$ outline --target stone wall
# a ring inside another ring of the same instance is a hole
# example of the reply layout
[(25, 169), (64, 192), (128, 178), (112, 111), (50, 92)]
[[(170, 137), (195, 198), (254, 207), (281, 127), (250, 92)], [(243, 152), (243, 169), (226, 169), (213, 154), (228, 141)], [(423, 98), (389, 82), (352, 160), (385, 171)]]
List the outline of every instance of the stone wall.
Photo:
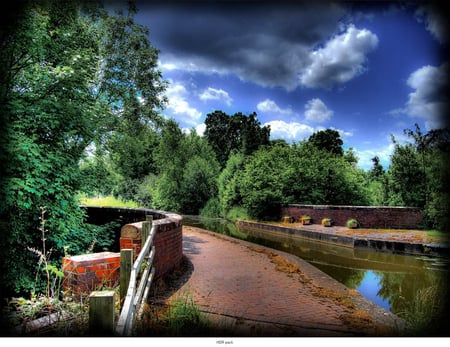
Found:
[(293, 217), (295, 221), (299, 221), (302, 215), (309, 215), (312, 219), (312, 224), (320, 224), (323, 218), (331, 218), (336, 226), (345, 226), (347, 221), (352, 218), (357, 219), (361, 227), (366, 228), (380, 228), (403, 229), (422, 229), (423, 219), (422, 211), (418, 208), (410, 207), (391, 207), (357, 206), (321, 205), (301, 205), (295, 204), (282, 207), (282, 216), (286, 216)]

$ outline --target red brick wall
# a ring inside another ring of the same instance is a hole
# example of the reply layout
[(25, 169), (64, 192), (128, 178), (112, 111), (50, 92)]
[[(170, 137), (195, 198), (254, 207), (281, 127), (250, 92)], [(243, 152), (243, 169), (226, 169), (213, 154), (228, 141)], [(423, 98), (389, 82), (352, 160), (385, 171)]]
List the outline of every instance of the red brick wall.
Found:
[(156, 251), (154, 261), (155, 273), (155, 277), (160, 277), (167, 274), (180, 264), (183, 256), (182, 239), (182, 226), (180, 225), (171, 229), (159, 231), (157, 232), (153, 241)]
[(331, 218), (337, 226), (345, 226), (348, 219), (354, 218), (357, 219), (361, 227), (370, 228), (414, 229), (422, 228), (423, 218), (422, 212), (419, 208), (405, 207), (384, 207), (362, 206), (347, 206), (325, 205), (289, 205), (282, 208), (282, 216), (289, 216), (294, 217), (295, 221), (298, 221), (302, 215), (309, 215), (312, 219), (312, 223), (316, 224), (320, 224), (323, 218)]
[(69, 257), (64, 257), (62, 260), (64, 275), (63, 286), (64, 290), (72, 290), (72, 292), (80, 294), (85, 293), (89, 293), (102, 287), (112, 288), (118, 284), (120, 276), (120, 253), (106, 252), (99, 253), (87, 254)]
[[(153, 222), (155, 229), (155, 235), (153, 240), (153, 244), (155, 247), (155, 257), (153, 261), (153, 265), (155, 268), (155, 277), (161, 277), (168, 273), (180, 264), (183, 255), (182, 242), (182, 230), (181, 217), (177, 218), (172, 217), (154, 221)], [(133, 249), (134, 260), (136, 259), (142, 247), (141, 240), (140, 231), (142, 227), (142, 223), (134, 223), (133, 225), (139, 229), (135, 238), (121, 236), (120, 241), (120, 249)]]
[[(153, 241), (156, 251), (153, 263), (155, 270), (155, 277), (161, 277), (168, 273), (180, 264), (183, 256), (182, 239), (182, 216), (165, 212), (146, 209), (132, 209), (98, 208), (84, 207), (91, 216), (90, 223), (107, 223), (108, 219), (125, 221), (129, 223), (144, 220), (146, 215), (152, 215), (155, 219), (153, 223), (156, 232)], [(71, 289), (74, 293), (83, 294), (104, 287), (112, 288), (118, 284), (120, 277), (120, 253), (102, 252), (103, 253), (85, 254), (62, 259), (64, 274), (63, 286), (64, 290)], [(140, 229), (134, 238), (120, 236), (120, 249), (133, 249), (134, 259), (136, 259), (142, 247)], [(141, 228), (142, 222), (133, 224)]]

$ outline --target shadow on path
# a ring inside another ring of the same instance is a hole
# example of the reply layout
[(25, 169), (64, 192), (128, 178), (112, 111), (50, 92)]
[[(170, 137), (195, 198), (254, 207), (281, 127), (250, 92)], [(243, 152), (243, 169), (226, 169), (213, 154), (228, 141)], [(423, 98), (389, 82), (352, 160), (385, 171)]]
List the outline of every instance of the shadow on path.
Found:
[(200, 248), (198, 248), (196, 244), (201, 243), (207, 243), (207, 241), (195, 236), (184, 236), (183, 239), (183, 254), (186, 255), (200, 254), (201, 252)]
[(196, 245), (200, 243), (207, 243), (207, 241), (195, 236), (183, 236), (183, 257), (181, 263), (178, 268), (168, 275), (156, 282), (153, 286), (153, 291), (151, 296), (149, 299), (149, 303), (154, 305), (161, 306), (165, 305), (168, 299), (174, 295), (184, 284), (188, 282), (194, 270), (194, 265), (189, 258), (189, 255), (200, 254), (202, 250)]

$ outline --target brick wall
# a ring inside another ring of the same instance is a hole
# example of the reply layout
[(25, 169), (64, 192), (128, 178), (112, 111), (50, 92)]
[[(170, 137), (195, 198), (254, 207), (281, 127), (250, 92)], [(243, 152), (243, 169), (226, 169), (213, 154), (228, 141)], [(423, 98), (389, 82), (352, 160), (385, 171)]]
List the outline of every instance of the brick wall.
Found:
[(316, 224), (320, 224), (323, 218), (331, 218), (337, 226), (345, 226), (347, 220), (353, 218), (357, 219), (361, 227), (370, 228), (414, 229), (422, 229), (423, 219), (422, 211), (418, 208), (410, 207), (384, 207), (362, 206), (347, 206), (325, 205), (288, 205), (281, 208), (282, 216), (291, 216), (297, 221), (304, 215), (309, 215), (312, 219), (312, 223)]
[[(117, 221), (122, 224), (119, 237), (119, 249), (133, 249), (134, 259), (136, 259), (142, 247), (141, 236), (142, 222), (137, 222), (145, 220), (147, 215), (153, 215), (153, 224), (156, 232), (153, 241), (156, 251), (153, 263), (155, 270), (155, 277), (161, 277), (169, 273), (180, 264), (183, 256), (182, 241), (182, 216), (166, 212), (147, 209), (118, 208), (104, 207), (89, 207), (83, 206), (88, 216), (87, 221), (92, 224), (102, 225), (112, 221)], [(76, 294), (88, 293), (103, 287), (111, 288), (117, 285), (120, 277), (120, 253), (107, 252), (79, 255), (62, 259), (64, 274), (63, 286), (64, 290), (70, 289)], [(121, 234), (122, 230), (128, 226), (128, 231), (123, 238)], [(136, 229), (134, 233), (130, 231), (130, 226)]]
[(118, 284), (120, 276), (120, 253), (108, 252), (103, 252), (99, 253), (87, 254), (63, 258), (62, 262), (64, 274), (63, 286), (64, 290), (70, 290), (74, 293), (80, 294), (85, 293), (89, 293), (94, 290), (98, 290), (102, 287), (112, 288)]
[[(180, 216), (172, 215), (167, 218), (153, 221), (155, 232), (153, 243), (156, 251), (153, 263), (156, 278), (161, 277), (173, 270), (181, 262), (183, 253), (182, 244), (182, 220)], [(142, 222), (137, 222), (124, 225), (121, 230), (120, 245), (120, 249), (133, 249), (134, 260), (136, 259), (142, 247), (141, 236)]]

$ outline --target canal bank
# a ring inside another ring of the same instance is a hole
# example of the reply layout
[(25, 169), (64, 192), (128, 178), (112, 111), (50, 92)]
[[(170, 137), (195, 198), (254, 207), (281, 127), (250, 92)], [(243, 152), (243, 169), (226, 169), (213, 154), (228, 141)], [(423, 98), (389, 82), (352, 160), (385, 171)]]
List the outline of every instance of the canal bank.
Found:
[(282, 337), (287, 336), (404, 336), (404, 322), (395, 315), (361, 296), (357, 291), (351, 290), (305, 261), (293, 255), (266, 247), (193, 227), (183, 226), (183, 252), (191, 264), (191, 271), (181, 286), (171, 297), (191, 297), (206, 317), (215, 324), (223, 327), (234, 336), (247, 336), (251, 337), (266, 336)]
[(440, 256), (447, 257), (450, 255), (450, 248), (446, 245), (427, 242), (422, 236), (418, 236), (420, 231), (399, 232), (394, 229), (387, 233), (368, 232), (364, 233), (353, 232), (349, 232), (349, 228), (337, 226), (327, 227), (318, 224), (306, 225), (299, 223), (291, 224), (287, 223), (282, 225), (273, 223), (264, 223), (249, 221), (238, 221), (236, 223), (238, 230), (254, 230), (281, 233), (288, 235), (293, 235), (325, 243), (358, 249), (368, 249), (376, 251), (410, 255)]
[[(328, 275), (348, 288), (356, 290), (365, 298), (391, 312), (408, 320), (413, 324), (424, 324), (430, 327), (436, 327), (448, 324), (448, 299), (450, 278), (449, 273), (450, 261), (449, 257), (441, 257), (417, 255), (408, 255), (396, 253), (375, 251), (370, 249), (347, 247), (341, 245), (323, 242), (285, 233), (258, 229), (248, 230), (238, 229), (235, 223), (221, 218), (208, 218), (196, 216), (183, 216), (183, 224), (205, 229), (223, 235), (246, 241), (294, 255), (305, 261)], [(347, 228), (341, 228), (341, 232), (346, 232)], [(426, 312), (426, 319), (421, 308)]]

